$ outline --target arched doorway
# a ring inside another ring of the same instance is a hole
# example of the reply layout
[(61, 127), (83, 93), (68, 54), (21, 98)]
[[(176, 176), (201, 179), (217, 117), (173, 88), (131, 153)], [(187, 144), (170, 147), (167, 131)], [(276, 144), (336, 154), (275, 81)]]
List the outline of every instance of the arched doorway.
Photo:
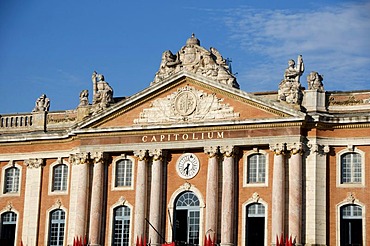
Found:
[(0, 245), (5, 246), (10, 246), (14, 245), (15, 240), (16, 228), (17, 216), (18, 215), (13, 212), (6, 212), (1, 215), (1, 219), (0, 236)]
[(246, 221), (246, 236), (245, 245), (248, 246), (256, 246), (265, 245), (265, 207), (263, 204), (259, 203), (253, 203), (245, 207), (247, 216)]
[(347, 205), (340, 208), (340, 245), (363, 245), (362, 234), (363, 229), (362, 228), (362, 207), (357, 205)]
[(199, 233), (200, 225), (200, 203), (198, 198), (192, 191), (187, 191), (179, 195), (175, 201), (174, 208), (174, 227), (173, 234), (174, 241), (181, 245), (199, 245), (199, 241), (200, 237)]

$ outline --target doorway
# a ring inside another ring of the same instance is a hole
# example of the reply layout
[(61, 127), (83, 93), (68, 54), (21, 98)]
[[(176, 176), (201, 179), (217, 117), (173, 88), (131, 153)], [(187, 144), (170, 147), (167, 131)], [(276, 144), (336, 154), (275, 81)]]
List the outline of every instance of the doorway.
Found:
[(254, 203), (246, 207), (247, 220), (246, 223), (246, 240), (245, 245), (248, 246), (256, 246), (265, 245), (265, 206), (262, 204), (258, 203)]
[(181, 193), (175, 201), (174, 225), (173, 236), (175, 242), (179, 245), (199, 245), (199, 241), (200, 217), (200, 203), (198, 198), (192, 191), (186, 191), (188, 192)]
[(363, 245), (362, 234), (363, 229), (362, 228), (362, 208), (357, 205), (349, 205), (341, 207), (340, 230), (340, 246), (359, 246)]

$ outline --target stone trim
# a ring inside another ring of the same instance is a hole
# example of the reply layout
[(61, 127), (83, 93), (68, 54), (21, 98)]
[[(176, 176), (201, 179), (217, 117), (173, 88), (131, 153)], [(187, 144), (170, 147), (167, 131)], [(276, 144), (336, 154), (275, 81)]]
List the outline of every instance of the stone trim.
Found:
[[(49, 166), (49, 172), (48, 191), (48, 195), (67, 195), (69, 190), (70, 179), (71, 167), (70, 163), (69, 163), (65, 161), (61, 158), (59, 158)], [(67, 186), (65, 191), (54, 191), (52, 190), (54, 177), (53, 174), (54, 167), (60, 164), (64, 164), (68, 167), (67, 182)]]
[[(349, 148), (348, 147), (336, 153), (336, 167), (337, 171), (336, 180), (336, 187), (341, 188), (352, 188), (359, 187), (357, 188), (365, 187), (366, 185), (366, 168), (365, 170), (366, 163), (365, 156), (365, 152), (361, 150), (356, 147), (353, 146)], [(362, 177), (361, 178), (361, 183), (341, 183), (341, 156), (347, 153), (357, 153), (361, 155), (361, 165), (362, 163), (361, 170)]]
[(44, 240), (44, 246), (47, 246), (48, 244), (49, 231), (50, 223), (50, 214), (53, 210), (60, 209), (65, 212), (65, 224), (64, 231), (64, 245), (68, 245), (67, 241), (67, 237), (68, 219), (68, 210), (63, 204), (60, 199), (57, 199), (53, 205), (47, 209), (46, 214)]
[[(20, 196), (22, 184), (22, 173), (23, 173), (22, 169), (22, 165), (21, 165), (16, 162), (12, 160), (10, 160), (6, 165), (1, 168), (1, 174), (0, 183), (1, 181), (0, 187), (1, 191), (0, 192), (0, 197), (9, 197)], [(11, 167), (15, 167), (19, 169), (19, 176), (18, 191), (13, 193), (6, 193), (4, 192), (6, 179), (5, 178), (5, 173), (6, 169), (11, 168)]]
[[(268, 187), (269, 185), (269, 162), (270, 164), (269, 155), (267, 151), (256, 149), (244, 153), (243, 156), (243, 187)], [(265, 156), (265, 182), (261, 183), (247, 183), (248, 177), (248, 157), (255, 154), (260, 154)]]
[[(111, 191), (134, 190), (135, 172), (136, 161), (134, 157), (123, 154), (122, 155), (115, 158), (112, 162), (112, 174)], [(121, 160), (124, 160), (127, 159), (131, 161), (132, 163), (132, 170), (131, 185), (129, 186), (123, 186), (117, 187), (115, 186), (116, 176), (116, 166), (117, 162)]]

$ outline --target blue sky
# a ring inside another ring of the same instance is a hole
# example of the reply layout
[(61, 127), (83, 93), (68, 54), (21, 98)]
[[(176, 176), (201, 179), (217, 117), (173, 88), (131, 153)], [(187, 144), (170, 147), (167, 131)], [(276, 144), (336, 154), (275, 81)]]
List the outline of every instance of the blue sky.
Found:
[(193, 32), (205, 48), (216, 47), (225, 58), (231, 58), (233, 72), (237, 74), (237, 80), (243, 90), (249, 92), (277, 90), (280, 81), (289, 59), (296, 59), (298, 55), (302, 54), (306, 69), (301, 79), (302, 86), (307, 86), (306, 77), (310, 71), (317, 71), (324, 76), (324, 85), (326, 90), (370, 90), (370, 1), (319, 0), (315, 1), (258, 0), (232, 1), (219, 0), (211, 1), (188, 0), (184, 1), (174, 1), (70, 0), (57, 1), (53, 0), (0, 0), (0, 114), (32, 111), (36, 99), (44, 92), (51, 100), (51, 111), (75, 109), (79, 102), (79, 92), (84, 89), (92, 90), (91, 74), (94, 70), (104, 75), (106, 80), (113, 88), (115, 97), (132, 95), (149, 86), (160, 64), (162, 52), (169, 49), (175, 54), (183, 45)]

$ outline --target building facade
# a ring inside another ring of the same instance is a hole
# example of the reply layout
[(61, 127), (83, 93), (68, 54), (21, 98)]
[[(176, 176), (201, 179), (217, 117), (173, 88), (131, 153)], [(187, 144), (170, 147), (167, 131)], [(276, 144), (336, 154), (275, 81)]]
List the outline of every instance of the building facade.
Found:
[(203, 245), (206, 236), (221, 245), (275, 245), (277, 236), (292, 236), (297, 245), (369, 245), (370, 165), (370, 91), (329, 92), (324, 90), (322, 75), (312, 71), (307, 77), (307, 89), (302, 86), (300, 79), (304, 72), (303, 57), (289, 61), (282, 80), (276, 84), (276, 92), (248, 93), (240, 89), (228, 63), (215, 48), (204, 49), (194, 34), (175, 55), (170, 51), (163, 52), (162, 61), (152, 83), (145, 89), (129, 97), (115, 99), (112, 88), (102, 75), (94, 72), (92, 76), (92, 99), (90, 104), (88, 89), (81, 92), (78, 108), (62, 111), (49, 111), (50, 100), (44, 95), (37, 99), (34, 110), (30, 113), (0, 115), (0, 245), (72, 245), (75, 239), (86, 237), (91, 245), (136, 245), (138, 239), (146, 239), (152, 246), (174, 241), (181, 245)]

